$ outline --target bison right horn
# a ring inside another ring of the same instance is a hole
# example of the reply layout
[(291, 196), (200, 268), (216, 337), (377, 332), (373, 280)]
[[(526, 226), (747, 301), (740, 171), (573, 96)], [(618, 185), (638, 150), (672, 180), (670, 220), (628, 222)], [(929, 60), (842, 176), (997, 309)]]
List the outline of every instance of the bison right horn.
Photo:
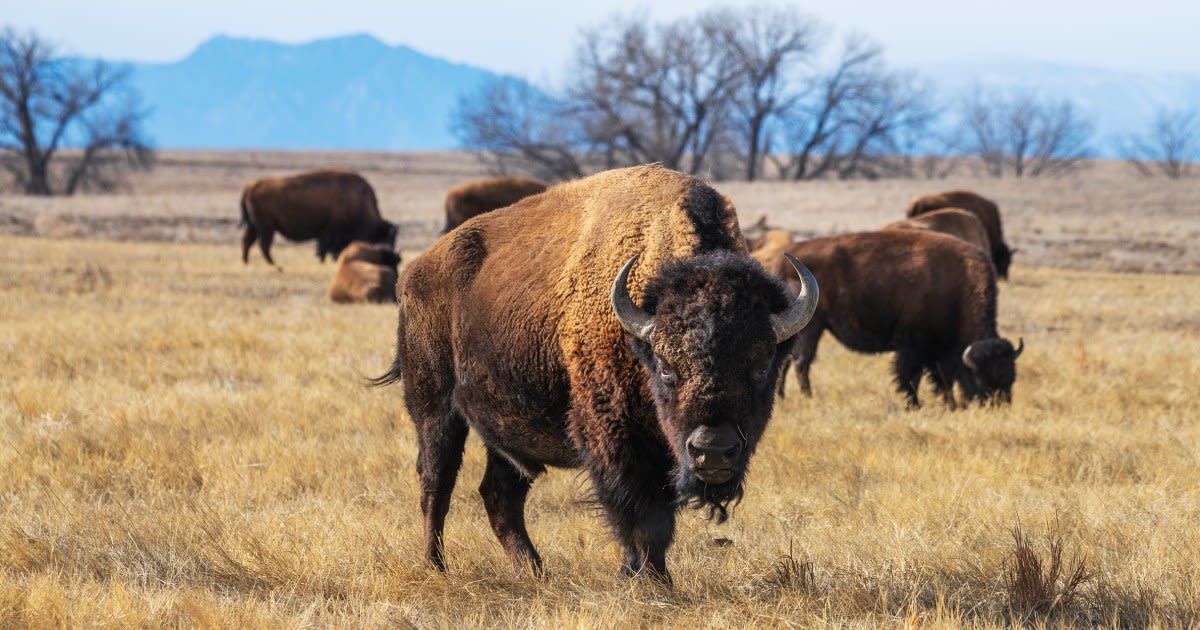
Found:
[(635, 255), (629, 259), (616, 276), (612, 286), (610, 299), (613, 310), (623, 329), (630, 334), (648, 343), (655, 327), (653, 316), (644, 311), (634, 303), (629, 293), (627, 285), (627, 277), (639, 255)]
[(796, 335), (806, 326), (813, 316), (817, 308), (819, 297), (819, 288), (815, 277), (805, 265), (791, 254), (785, 253), (785, 256), (795, 269), (801, 280), (802, 287), (796, 298), (784, 312), (771, 315), (771, 321), (777, 344), (782, 342)]

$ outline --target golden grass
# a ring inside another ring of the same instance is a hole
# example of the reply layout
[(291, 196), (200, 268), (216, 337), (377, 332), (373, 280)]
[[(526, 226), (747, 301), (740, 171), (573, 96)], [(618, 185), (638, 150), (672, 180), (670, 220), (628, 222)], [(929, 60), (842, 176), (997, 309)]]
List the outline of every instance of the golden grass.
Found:
[[(618, 548), (587, 504), (587, 482), (575, 471), (553, 471), (535, 484), (528, 511), (530, 528), (550, 575), (542, 581), (514, 578), (475, 493), (484, 463), (479, 442), (470, 441), (447, 527), (450, 572), (442, 576), (422, 565), (413, 433), (397, 387), (366, 390), (363, 380), (386, 369), (393, 345), (394, 307), (330, 305), (323, 294), (332, 266), (319, 266), (308, 247), (279, 250), (285, 273), (239, 262), (235, 245), (135, 244), (0, 237), (0, 627), (646, 627), (1003, 627), (1018, 624), (1187, 627), (1200, 623), (1200, 317), (1200, 285), (1193, 277), (1073, 272), (1015, 266), (1012, 282), (1001, 286), (1001, 332), (1026, 340), (1012, 407), (948, 412), (925, 390), (926, 408), (908, 413), (890, 385), (889, 358), (852, 355), (827, 338), (812, 374), (816, 399), (802, 400), (792, 382), (753, 464), (747, 495), (727, 525), (717, 526), (685, 511), (668, 561), (677, 581), (673, 589), (617, 578)], [(1083, 557), (1089, 574), (1074, 598), (1040, 616), (1015, 598), (1009, 577), (1020, 550), (1012, 536), (1019, 523), (1027, 551), (1047, 564), (1057, 543), (1064, 562)]]

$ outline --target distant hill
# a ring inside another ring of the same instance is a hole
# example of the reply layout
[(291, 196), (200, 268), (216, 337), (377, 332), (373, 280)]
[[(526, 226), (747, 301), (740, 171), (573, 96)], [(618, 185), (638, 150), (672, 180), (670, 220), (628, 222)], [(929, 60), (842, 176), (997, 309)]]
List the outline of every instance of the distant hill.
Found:
[[(150, 112), (146, 128), (155, 145), (162, 148), (354, 149), (419, 150), (455, 148), (458, 142), (449, 129), (450, 116), (459, 97), (498, 75), (487, 70), (432, 57), (405, 46), (391, 46), (362, 33), (298, 44), (219, 36), (206, 41), (184, 59), (175, 63), (132, 64), (134, 82)], [(1102, 155), (1112, 155), (1112, 140), (1145, 127), (1157, 106), (1195, 107), (1200, 105), (1200, 75), (1139, 73), (1020, 60), (971, 59), (914, 68), (932, 82), (951, 110), (963, 91), (976, 83), (1002, 89), (1034, 87), (1044, 96), (1070, 99), (1096, 123), (1096, 147)]]
[(217, 36), (205, 42), (186, 58), (174, 63), (132, 64), (134, 82), (150, 112), (146, 129), (155, 145), (164, 148), (359, 149), (419, 150), (456, 147), (457, 143), (447, 126), (458, 97), (497, 75), (485, 70), (428, 56), (405, 46), (389, 46), (368, 35), (351, 35), (293, 45), (261, 40)]

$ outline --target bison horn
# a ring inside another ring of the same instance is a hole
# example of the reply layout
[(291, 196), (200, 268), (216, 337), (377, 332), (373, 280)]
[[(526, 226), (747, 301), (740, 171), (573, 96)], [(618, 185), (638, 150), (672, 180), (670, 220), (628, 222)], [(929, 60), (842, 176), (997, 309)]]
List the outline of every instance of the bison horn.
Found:
[(790, 254), (785, 252), (785, 256), (795, 269), (801, 279), (802, 287), (797, 297), (784, 312), (771, 315), (771, 321), (777, 344), (781, 343), (797, 334), (806, 326), (813, 316), (816, 310), (819, 298), (819, 288), (816, 279), (808, 268), (800, 261)]
[(630, 296), (627, 285), (627, 277), (639, 255), (634, 255), (625, 264), (616, 276), (611, 289), (611, 304), (614, 312), (623, 329), (630, 334), (648, 343), (653, 332), (655, 326), (653, 317), (635, 304)]
[(972, 362), (971, 356), (973, 344), (967, 346), (962, 355), (962, 360), (963, 364), (973, 371), (973, 372), (979, 370), (973, 361)]
[(1023, 338), (1019, 338), (1019, 342), (1014, 352), (1013, 359), (1015, 360), (1023, 352), (1024, 346), (1023, 342)]

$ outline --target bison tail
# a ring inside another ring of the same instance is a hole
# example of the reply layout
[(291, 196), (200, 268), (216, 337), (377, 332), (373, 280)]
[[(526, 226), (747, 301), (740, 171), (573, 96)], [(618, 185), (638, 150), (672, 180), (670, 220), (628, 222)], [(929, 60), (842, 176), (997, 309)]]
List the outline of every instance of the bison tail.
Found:
[(398, 352), (388, 371), (377, 377), (367, 379), (367, 387), (380, 387), (390, 385), (402, 381), (400, 357)]
[(238, 226), (240, 228), (245, 226), (250, 223), (247, 204), (247, 193), (244, 191), (240, 201), (241, 216)]

